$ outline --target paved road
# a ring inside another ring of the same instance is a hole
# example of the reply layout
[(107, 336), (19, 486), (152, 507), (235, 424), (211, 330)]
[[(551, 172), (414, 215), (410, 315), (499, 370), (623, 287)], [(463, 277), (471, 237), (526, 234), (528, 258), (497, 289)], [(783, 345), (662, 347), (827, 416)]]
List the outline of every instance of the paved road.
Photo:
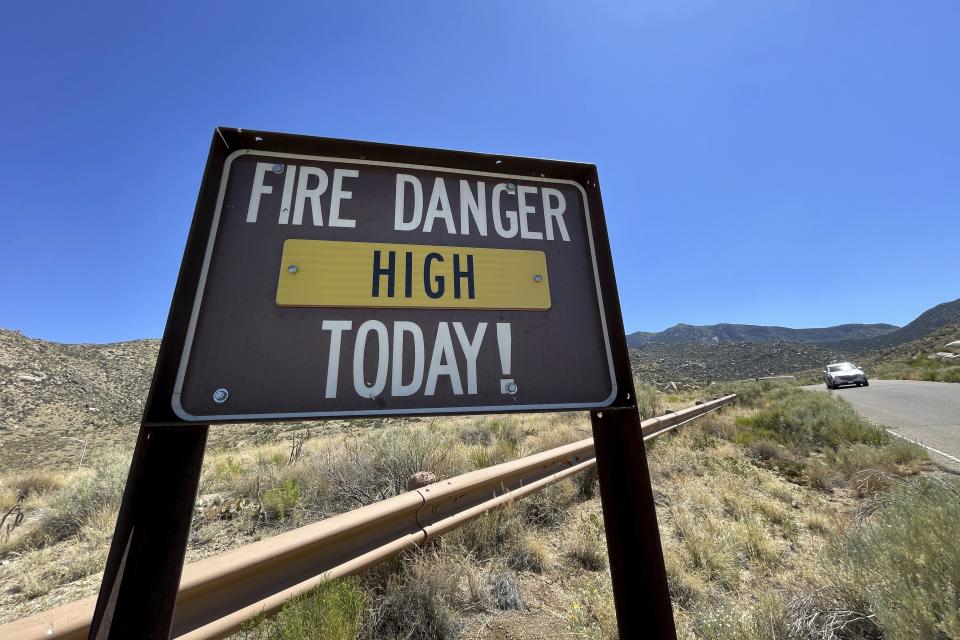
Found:
[(839, 395), (852, 404), (866, 418), (880, 425), (890, 428), (899, 434), (945, 453), (956, 461), (932, 452), (930, 456), (949, 468), (960, 472), (960, 424), (960, 384), (895, 380), (870, 380), (870, 387), (845, 387), (841, 389), (828, 391), (822, 383), (812, 388)]

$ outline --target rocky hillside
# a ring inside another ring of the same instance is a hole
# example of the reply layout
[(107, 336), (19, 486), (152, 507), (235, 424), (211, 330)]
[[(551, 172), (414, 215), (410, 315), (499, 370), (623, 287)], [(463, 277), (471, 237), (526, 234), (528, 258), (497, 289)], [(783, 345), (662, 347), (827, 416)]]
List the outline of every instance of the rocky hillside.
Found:
[(647, 344), (673, 344), (691, 342), (716, 343), (793, 342), (811, 344), (836, 343), (884, 336), (897, 330), (898, 326), (887, 324), (847, 324), (822, 328), (795, 329), (786, 327), (721, 323), (705, 326), (678, 324), (659, 333), (637, 332), (627, 335), (628, 344), (633, 347), (641, 347)]
[(887, 350), (919, 340), (950, 326), (960, 324), (960, 298), (951, 302), (943, 303), (924, 312), (906, 326), (886, 334), (864, 339), (836, 343), (836, 347), (857, 352), (863, 352), (879, 350)]
[(18, 332), (0, 329), (0, 468), (25, 468), (42, 461), (47, 466), (61, 466), (78, 462), (83, 445), (73, 438), (87, 442), (89, 452), (101, 450), (106, 446), (129, 445), (133, 442), (152, 374), (159, 344), (159, 340), (144, 340), (102, 345), (70, 345), (31, 339)]
[[(63, 468), (77, 467), (82, 453), (86, 464), (116, 448), (132, 450), (159, 348), (159, 340), (141, 340), (109, 344), (63, 344), (29, 338), (16, 331), (0, 329), (0, 469)], [(259, 423), (214, 425), (207, 438), (209, 449), (215, 449), (284, 440), (289, 432), (307, 428), (357, 431), (397, 420), (381, 419), (263, 425)]]
[(822, 366), (828, 362), (847, 359), (850, 353), (841, 350), (820, 345), (789, 342), (760, 343), (750, 342), (705, 344), (698, 341), (672, 344), (651, 343), (636, 349), (631, 349), (631, 360), (635, 374), (640, 381), (652, 383), (661, 388), (672, 382), (682, 385), (702, 386), (712, 381), (726, 381), (786, 374)]

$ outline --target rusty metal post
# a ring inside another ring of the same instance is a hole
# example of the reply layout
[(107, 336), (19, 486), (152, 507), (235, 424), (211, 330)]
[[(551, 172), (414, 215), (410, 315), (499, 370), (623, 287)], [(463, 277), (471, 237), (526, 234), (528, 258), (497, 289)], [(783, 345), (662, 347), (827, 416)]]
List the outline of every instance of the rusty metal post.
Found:
[(208, 426), (188, 427), (141, 427), (88, 637), (92, 640), (118, 640), (134, 638), (141, 640), (165, 640), (169, 637), (206, 442)]
[(591, 418), (615, 604), (620, 639), (677, 640), (642, 432), (640, 415), (636, 407), (591, 412)]

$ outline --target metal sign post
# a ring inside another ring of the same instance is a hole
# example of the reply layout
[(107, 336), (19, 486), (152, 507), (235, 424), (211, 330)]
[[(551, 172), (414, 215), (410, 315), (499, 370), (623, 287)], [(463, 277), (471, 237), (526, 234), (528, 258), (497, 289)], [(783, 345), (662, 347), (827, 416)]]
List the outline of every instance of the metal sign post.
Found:
[(591, 409), (621, 637), (675, 638), (672, 617), (596, 171), (593, 165), (366, 143), (220, 128), (215, 133), (92, 626), (90, 638), (167, 638), (169, 634), (208, 424), (315, 419), (324, 417), (524, 412)]

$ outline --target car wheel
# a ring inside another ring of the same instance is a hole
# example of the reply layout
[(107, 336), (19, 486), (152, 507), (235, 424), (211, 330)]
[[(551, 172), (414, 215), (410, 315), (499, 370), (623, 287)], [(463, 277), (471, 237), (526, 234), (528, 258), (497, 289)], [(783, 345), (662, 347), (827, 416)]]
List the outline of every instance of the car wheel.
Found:
[(863, 386), (869, 386), (869, 381), (864, 381), (863, 384)]

